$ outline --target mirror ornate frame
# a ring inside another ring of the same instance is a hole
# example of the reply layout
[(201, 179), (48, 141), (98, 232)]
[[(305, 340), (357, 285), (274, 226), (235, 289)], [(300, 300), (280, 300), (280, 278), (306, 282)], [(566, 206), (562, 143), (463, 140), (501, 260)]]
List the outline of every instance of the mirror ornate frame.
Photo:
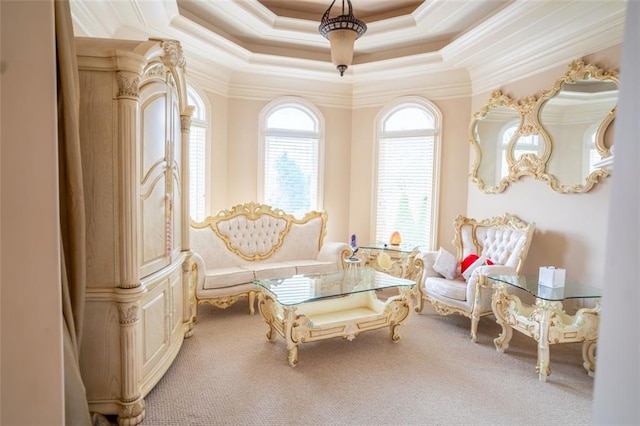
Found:
[(558, 79), (550, 90), (543, 91), (539, 97), (531, 96), (518, 100), (513, 99), (499, 90), (492, 93), (491, 97), (473, 117), (470, 126), (470, 141), (476, 155), (469, 177), (484, 193), (501, 193), (513, 182), (526, 175), (547, 182), (552, 190), (561, 193), (583, 193), (588, 191), (601, 179), (610, 174), (610, 168), (595, 168), (593, 163), (612, 156), (611, 145), (619, 79), (617, 71), (607, 70), (579, 61), (573, 61), (564, 75)]

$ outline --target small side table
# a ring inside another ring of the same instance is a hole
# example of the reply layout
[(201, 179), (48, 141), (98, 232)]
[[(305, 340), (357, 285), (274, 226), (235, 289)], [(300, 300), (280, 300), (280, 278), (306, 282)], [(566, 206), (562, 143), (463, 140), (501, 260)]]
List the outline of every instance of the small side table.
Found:
[[(377, 243), (361, 246), (356, 256), (363, 261), (366, 266), (370, 266), (377, 270), (399, 278), (403, 278), (415, 280), (421, 269), (416, 267), (414, 260), (419, 251), (418, 247), (405, 245), (396, 245)], [(388, 256), (391, 261), (387, 268), (384, 262), (380, 262), (380, 256)]]
[[(513, 275), (499, 275), (495, 276), (481, 276), (481, 280), (491, 280), (493, 284), (492, 308), (498, 324), (502, 327), (502, 332), (494, 341), (497, 351), (502, 352), (508, 348), (514, 329), (538, 341), (538, 352), (536, 370), (539, 374), (539, 380), (544, 382), (551, 373), (549, 357), (549, 345), (561, 343), (582, 343), (583, 365), (589, 375), (593, 377), (595, 372), (595, 351), (597, 343), (601, 290), (594, 287), (582, 286), (567, 282), (563, 288), (550, 288), (538, 285), (538, 278)], [(565, 313), (562, 301), (575, 298), (595, 299), (595, 306), (591, 308), (582, 308), (572, 315)], [(509, 287), (520, 288), (536, 297), (535, 305), (530, 306), (521, 302), (520, 298), (508, 292)]]

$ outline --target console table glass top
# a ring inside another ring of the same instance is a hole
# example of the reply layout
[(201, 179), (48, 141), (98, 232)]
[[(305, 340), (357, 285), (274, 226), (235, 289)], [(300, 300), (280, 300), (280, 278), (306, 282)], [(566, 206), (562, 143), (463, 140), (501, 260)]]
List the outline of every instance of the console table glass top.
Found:
[(387, 243), (369, 243), (371, 244), (359, 246), (359, 249), (368, 250), (385, 250), (397, 252), (402, 253), (412, 253), (417, 247), (413, 245), (404, 244), (394, 245)]
[(282, 305), (291, 306), (322, 299), (337, 297), (395, 287), (413, 287), (417, 282), (408, 279), (400, 278), (379, 272), (370, 267), (360, 267), (331, 273), (300, 275), (295, 275), (287, 278), (263, 279), (254, 281), (255, 284), (267, 290), (274, 295), (278, 303)]
[(580, 285), (570, 281), (566, 281), (564, 287), (559, 287), (553, 288), (545, 286), (539, 284), (537, 276), (511, 275), (489, 275), (488, 278), (492, 280), (502, 282), (524, 290), (531, 294), (537, 298), (550, 301), (561, 301), (566, 299), (585, 298), (600, 298), (602, 290), (596, 287)]

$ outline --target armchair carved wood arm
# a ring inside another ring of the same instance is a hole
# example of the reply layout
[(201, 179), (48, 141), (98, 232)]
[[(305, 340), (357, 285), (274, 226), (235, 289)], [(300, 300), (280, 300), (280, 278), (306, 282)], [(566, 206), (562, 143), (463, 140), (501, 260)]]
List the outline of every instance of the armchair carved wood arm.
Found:
[(477, 267), (466, 281), (461, 275), (459, 265), (456, 278), (452, 279), (445, 278), (433, 269), (439, 252), (423, 252), (420, 256), (424, 264), (423, 275), (418, 290), (417, 312), (422, 312), (425, 300), (431, 303), (437, 312), (443, 316), (455, 313), (463, 315), (471, 319), (471, 340), (476, 342), (478, 322), (481, 317), (492, 313), (491, 302), (492, 289), (486, 287), (483, 280), (478, 279), (481, 275), (496, 274), (508, 275), (520, 273), (527, 255), (536, 223), (527, 223), (508, 213), (503, 215), (479, 221), (460, 215), (454, 221), (455, 234), (453, 244), (456, 249), (458, 265), (468, 256), (472, 254), (483, 256), (494, 264)]

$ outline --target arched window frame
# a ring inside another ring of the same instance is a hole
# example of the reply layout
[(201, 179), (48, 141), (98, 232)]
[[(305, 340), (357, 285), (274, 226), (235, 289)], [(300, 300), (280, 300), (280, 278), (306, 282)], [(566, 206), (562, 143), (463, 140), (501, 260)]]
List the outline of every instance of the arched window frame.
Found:
[[(190, 171), (189, 175), (190, 181), (190, 192), (189, 197), (191, 218), (196, 221), (202, 221), (209, 214), (210, 196), (210, 137), (208, 117), (209, 106), (206, 102), (206, 97), (201, 95), (193, 85), (187, 84), (187, 96), (188, 104), (194, 108), (191, 118), (189, 137), (189, 157)], [(195, 183), (194, 179), (200, 179), (199, 185)], [(198, 141), (193, 140), (194, 137), (199, 137)], [(195, 146), (196, 143), (200, 145), (196, 150)], [(193, 197), (200, 198), (196, 201)], [(202, 154), (202, 158), (196, 157)]]
[[(259, 125), (260, 133), (259, 138), (257, 188), (258, 186), (258, 202), (270, 204), (266, 194), (265, 163), (267, 143), (267, 138), (272, 136), (294, 138), (308, 138), (317, 140), (316, 147), (316, 170), (317, 180), (315, 188), (310, 188), (315, 192), (315, 196), (310, 199), (311, 207), (307, 210), (323, 210), (324, 164), (324, 135), (325, 123), (323, 115), (317, 107), (305, 99), (294, 97), (282, 97), (272, 101), (264, 107), (259, 116)], [(315, 122), (315, 130), (311, 131), (288, 129), (267, 128), (267, 120), (274, 113), (287, 106), (298, 109), (310, 117)], [(305, 212), (300, 211), (296, 212), (286, 211), (299, 216)], [(273, 207), (282, 208), (277, 205)]]
[[(373, 161), (372, 193), (371, 241), (387, 243), (390, 235), (378, 235), (378, 185), (380, 158), (380, 145), (383, 138), (411, 138), (424, 136), (433, 138), (433, 158), (431, 182), (431, 208), (429, 214), (429, 235), (421, 245), (427, 250), (431, 250), (436, 246), (437, 238), (438, 211), (439, 203), (439, 187), (442, 117), (440, 110), (431, 102), (423, 98), (415, 96), (401, 98), (386, 106), (378, 113), (374, 121), (375, 125), (375, 141)], [(433, 129), (385, 131), (384, 126), (390, 117), (404, 109), (414, 107), (422, 110), (433, 117)], [(407, 238), (403, 237), (403, 242), (407, 242)]]

